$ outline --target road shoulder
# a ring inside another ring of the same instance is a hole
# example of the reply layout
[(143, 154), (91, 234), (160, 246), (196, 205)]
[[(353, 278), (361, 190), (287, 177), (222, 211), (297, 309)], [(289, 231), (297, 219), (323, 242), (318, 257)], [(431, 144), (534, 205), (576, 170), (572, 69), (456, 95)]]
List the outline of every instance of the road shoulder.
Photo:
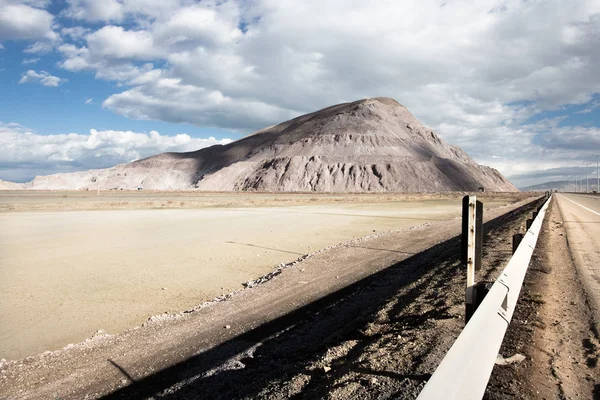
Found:
[(486, 395), (487, 399), (507, 399), (512, 398), (539, 399), (568, 398), (600, 398), (600, 370), (598, 365), (599, 341), (591, 310), (570, 251), (563, 220), (556, 198), (551, 204), (526, 278), (518, 305), (501, 350), (501, 355), (506, 358), (518, 353), (527, 356), (523, 362), (495, 367)]

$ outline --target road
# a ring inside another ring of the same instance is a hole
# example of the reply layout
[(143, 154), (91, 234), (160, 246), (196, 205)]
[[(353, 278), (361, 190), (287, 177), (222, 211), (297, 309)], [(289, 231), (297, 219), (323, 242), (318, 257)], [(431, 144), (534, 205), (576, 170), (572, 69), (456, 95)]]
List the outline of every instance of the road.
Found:
[(577, 194), (558, 194), (557, 198), (566, 230), (570, 248), (581, 279), (593, 310), (597, 328), (600, 321), (600, 196)]

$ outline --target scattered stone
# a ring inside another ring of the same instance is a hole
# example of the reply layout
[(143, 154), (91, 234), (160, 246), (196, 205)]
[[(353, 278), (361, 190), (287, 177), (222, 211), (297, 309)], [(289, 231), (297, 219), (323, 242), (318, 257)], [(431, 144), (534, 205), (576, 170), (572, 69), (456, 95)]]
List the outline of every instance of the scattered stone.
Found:
[(498, 365), (507, 365), (515, 363), (519, 363), (526, 359), (524, 355), (517, 353), (512, 356), (505, 359), (502, 355), (498, 354), (495, 364)]
[(225, 324), (224, 329), (229, 329), (232, 327), (230, 325), (226, 325)]
[(329, 373), (327, 372), (331, 371), (332, 368), (328, 366), (324, 366), (323, 369), (325, 373)]

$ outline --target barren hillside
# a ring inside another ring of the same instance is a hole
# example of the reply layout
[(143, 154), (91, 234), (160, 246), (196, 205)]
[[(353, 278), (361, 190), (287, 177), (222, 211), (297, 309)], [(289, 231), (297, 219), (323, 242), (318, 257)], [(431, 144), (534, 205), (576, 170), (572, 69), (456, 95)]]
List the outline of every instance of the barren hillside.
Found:
[(107, 169), (37, 177), (27, 186), (34, 189), (156, 189), (160, 190), (193, 189), (208, 191), (286, 191), (353, 192), (378, 191), (412, 192), (471, 191), (483, 187), (488, 191), (516, 191), (517, 189), (496, 170), (477, 164), (458, 147), (447, 144), (431, 130), (423, 126), (404, 106), (390, 98), (373, 98), (337, 105), (266, 128), (235, 142), (224, 146), (218, 145), (188, 153), (165, 153)]

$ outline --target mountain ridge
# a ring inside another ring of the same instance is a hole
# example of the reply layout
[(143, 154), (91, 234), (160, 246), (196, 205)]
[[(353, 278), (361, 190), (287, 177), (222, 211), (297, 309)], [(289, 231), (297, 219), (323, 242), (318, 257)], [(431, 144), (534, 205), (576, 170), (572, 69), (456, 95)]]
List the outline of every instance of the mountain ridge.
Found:
[(388, 191), (407, 192), (474, 191), (482, 187), (490, 191), (518, 191), (515, 187), (496, 170), (479, 165), (458, 147), (448, 144), (432, 130), (425, 127), (403, 106), (393, 99), (379, 97), (331, 106), (263, 129), (227, 145), (217, 145), (186, 153), (163, 153), (103, 170), (95, 170), (38, 177), (26, 185), (33, 189), (145, 189), (168, 190), (193, 189), (207, 191), (343, 192)]

